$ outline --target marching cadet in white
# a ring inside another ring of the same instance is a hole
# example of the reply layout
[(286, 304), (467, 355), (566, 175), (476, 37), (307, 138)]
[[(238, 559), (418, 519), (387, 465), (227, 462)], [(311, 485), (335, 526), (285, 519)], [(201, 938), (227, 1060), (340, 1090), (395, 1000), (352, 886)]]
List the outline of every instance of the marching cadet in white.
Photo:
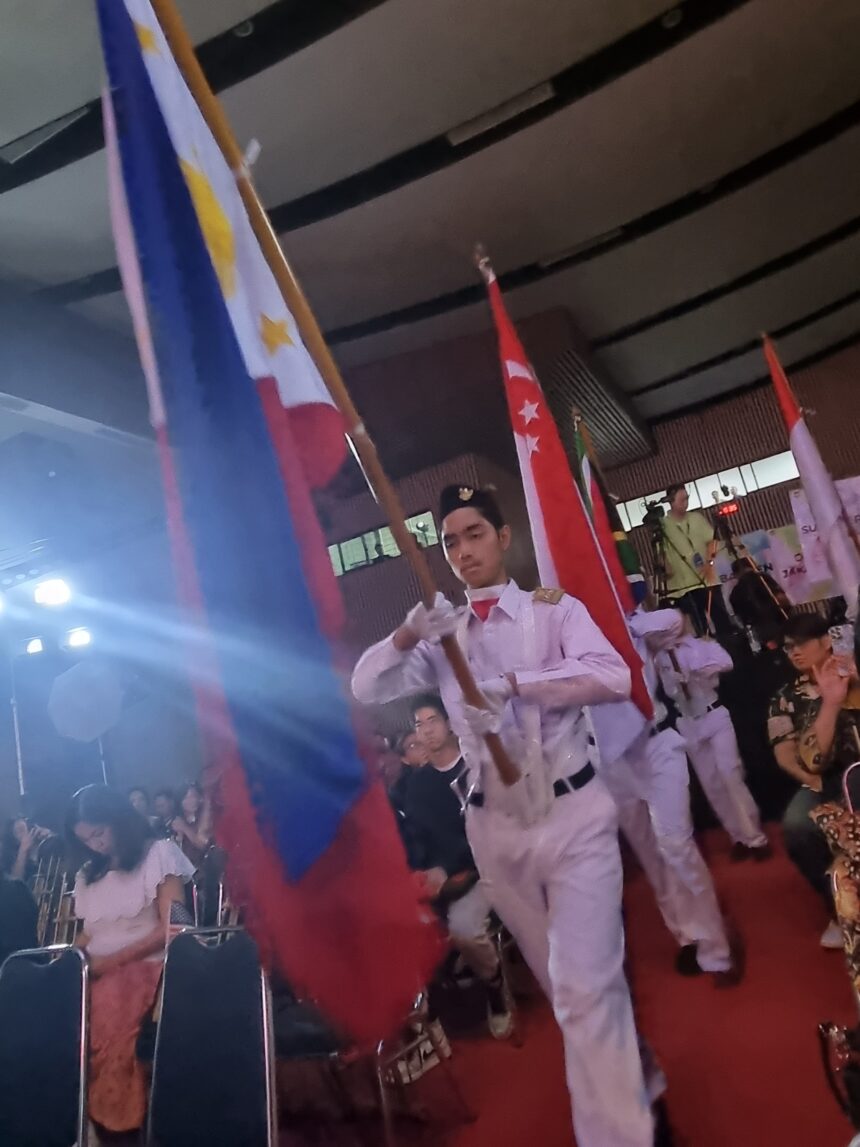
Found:
[(655, 662), (665, 691), (679, 709), (678, 730), (684, 738), (688, 755), (710, 804), (734, 843), (733, 855), (739, 859), (750, 854), (761, 861), (771, 855), (767, 839), (762, 830), (758, 808), (746, 784), (736, 736), (729, 711), (718, 700), (719, 675), (733, 669), (732, 658), (716, 640), (698, 638), (686, 632), (656, 654)]
[(681, 637), (685, 621), (680, 611), (669, 609), (650, 612), (639, 610), (627, 619), (635, 647), (643, 662), (646, 681), (654, 703), (655, 717), (650, 723), (630, 701), (593, 709), (591, 717), (601, 758), (600, 772), (619, 806), (619, 821), (655, 892), (664, 921), (680, 946), (676, 967), (683, 974), (712, 973), (717, 987), (731, 987), (740, 979), (740, 969), (735, 963), (710, 872), (695, 841), (689, 795), (689, 776), (684, 740), (676, 730), (665, 726), (666, 709), (657, 698), (658, 677), (653, 658), (657, 651)]
[[(492, 493), (450, 486), (440, 496), (443, 543), (450, 566), (467, 588), (468, 607), (460, 614), (439, 594), (432, 610), (416, 605), (398, 631), (363, 654), (352, 677), (355, 696), (363, 703), (378, 703), (437, 686), (463, 748), (471, 789), (466, 810), (467, 833), (488, 898), (507, 926), (551, 1002), (564, 1038), (567, 1079), (572, 1100), (574, 1129), (579, 1147), (653, 1147), (654, 1126), (642, 1073), (630, 995), (624, 972), (624, 943), (621, 910), (622, 874), (614, 803), (595, 773), (584, 707), (627, 697), (631, 679), (626, 665), (597, 628), (582, 604), (558, 590), (523, 591), (507, 577), (504, 563), (511, 536)], [(492, 712), (467, 707), (438, 642), (441, 637), (455, 632)], [(491, 761), (482, 737), (496, 731), (522, 775), (514, 786), (504, 787)]]

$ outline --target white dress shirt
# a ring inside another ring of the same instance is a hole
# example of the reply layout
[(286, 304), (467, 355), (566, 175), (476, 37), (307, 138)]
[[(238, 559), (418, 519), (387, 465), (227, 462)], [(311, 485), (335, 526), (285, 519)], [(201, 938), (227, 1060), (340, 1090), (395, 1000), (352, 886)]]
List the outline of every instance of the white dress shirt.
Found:
[[(564, 594), (556, 604), (524, 591), (511, 580), (499, 588), (499, 598), (483, 623), (468, 606), (464, 612), (457, 635), (478, 684), (512, 673), (519, 693), (503, 708), (501, 738), (511, 758), (521, 770), (521, 781), (507, 789), (498, 777), (482, 739), (473, 737), (463, 715), (464, 700), (441, 646), (422, 642), (405, 654), (394, 648), (393, 635), (364, 652), (355, 669), (352, 682), (355, 697), (364, 704), (380, 704), (428, 689), (439, 690), (462, 749), (472, 783), (477, 783), (490, 806), (531, 821), (546, 814), (552, 802), (552, 782), (573, 775), (589, 761), (589, 734), (582, 707), (629, 697), (630, 675), (626, 664), (594, 623), (582, 602)], [(478, 592), (486, 600), (488, 590)]]
[[(684, 617), (676, 608), (648, 611), (639, 609), (627, 618), (633, 644), (643, 663), (643, 673), (654, 708), (654, 721), (658, 724), (666, 718), (666, 710), (657, 697), (658, 674), (654, 662), (654, 656), (659, 650), (676, 641), (683, 632)], [(641, 735), (649, 723), (639, 708), (630, 700), (603, 707), (592, 711), (591, 718), (601, 758), (605, 765), (610, 765), (619, 759)]]
[(659, 652), (656, 657), (657, 668), (666, 693), (674, 701), (683, 717), (692, 718), (701, 717), (718, 703), (718, 687), (720, 674), (730, 671), (733, 666), (732, 658), (717, 641), (685, 635), (670, 648), (678, 664), (677, 670), (668, 649)]

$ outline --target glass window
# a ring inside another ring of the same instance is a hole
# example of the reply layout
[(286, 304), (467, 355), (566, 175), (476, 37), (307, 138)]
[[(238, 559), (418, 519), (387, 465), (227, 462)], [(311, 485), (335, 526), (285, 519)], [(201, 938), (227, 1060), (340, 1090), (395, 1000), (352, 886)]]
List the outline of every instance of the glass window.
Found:
[(428, 511), (406, 519), (406, 524), (422, 548), (438, 544), (439, 539), (432, 513)]
[(400, 551), (394, 539), (391, 529), (385, 525), (378, 532), (379, 538), (381, 543), (382, 551), (387, 557), (396, 557), (400, 555)]
[(791, 480), (800, 477), (791, 451), (786, 451), (752, 463), (751, 466), (759, 487), (763, 488)]
[[(717, 476), (721, 485), (725, 485), (730, 491), (734, 486), (737, 490), (738, 495), (744, 495), (745, 488), (740, 468), (736, 467), (721, 471)], [(722, 492), (720, 497), (723, 498)]]
[(344, 573), (361, 566), (367, 565), (369, 560), (363, 540), (360, 536), (340, 543), (340, 550)]
[[(359, 537), (348, 539), (328, 547), (332, 565), (338, 577), (349, 571), (384, 559), (398, 557), (400, 552), (391, 530), (387, 525), (367, 532)], [(406, 525), (422, 548), (438, 544), (439, 540), (432, 512), (428, 511), (406, 519)]]
[(758, 483), (755, 477), (752, 465), (746, 464), (740, 467), (739, 470), (745, 489), (747, 493), (752, 492), (758, 489)]
[(363, 542), (368, 561), (371, 563), (382, 560), (386, 557), (383, 547), (383, 543), (380, 530), (376, 530), (365, 533), (362, 537)]
[(623, 505), (627, 513), (631, 529), (641, 525), (646, 511), (644, 498), (631, 500)]
[[(687, 485), (690, 492), (690, 508), (709, 508), (715, 505), (714, 492), (720, 496), (719, 489), (719, 478), (715, 473), (697, 479)], [(693, 501), (693, 489), (698, 491), (698, 501), (695, 507)]]
[(708, 486), (706, 491), (705, 487), (699, 487), (697, 484), (698, 480), (707, 483), (708, 479), (702, 480), (700, 479), (695, 481), (687, 481), (686, 486), (689, 500), (688, 505), (688, 510), (697, 509), (711, 502), (710, 490), (716, 486)]
[(618, 503), (617, 508), (624, 530), (629, 532), (632, 528), (629, 515), (625, 503)]

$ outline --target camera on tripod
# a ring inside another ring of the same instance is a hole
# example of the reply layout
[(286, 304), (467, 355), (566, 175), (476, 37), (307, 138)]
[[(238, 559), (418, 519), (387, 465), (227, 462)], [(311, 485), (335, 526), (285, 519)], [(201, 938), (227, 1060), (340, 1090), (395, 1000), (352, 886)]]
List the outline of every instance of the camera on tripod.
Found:
[(645, 507), (646, 511), (642, 520), (642, 525), (647, 528), (652, 537), (656, 531), (662, 533), (662, 528), (661, 523), (666, 513), (665, 507), (660, 500), (650, 501), (645, 500)]

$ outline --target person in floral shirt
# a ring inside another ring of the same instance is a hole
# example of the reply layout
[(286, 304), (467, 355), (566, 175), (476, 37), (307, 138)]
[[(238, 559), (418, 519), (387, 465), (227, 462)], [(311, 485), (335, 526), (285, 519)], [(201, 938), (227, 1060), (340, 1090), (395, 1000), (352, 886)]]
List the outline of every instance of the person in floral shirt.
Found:
[[(830, 849), (822, 832), (810, 818), (810, 814), (823, 802), (822, 777), (810, 769), (801, 752), (801, 739), (813, 723), (821, 705), (820, 690), (815, 678), (816, 671), (833, 656), (826, 620), (817, 614), (802, 614), (789, 619), (783, 629), (784, 650), (797, 676), (777, 690), (770, 702), (767, 724), (768, 737), (778, 765), (798, 783), (798, 789), (785, 810), (782, 825), (786, 851), (798, 870), (821, 898), (832, 917), (833, 905), (828, 870), (832, 859)], [(835, 922), (830, 922), (821, 939), (823, 947), (841, 948), (841, 935)]]

